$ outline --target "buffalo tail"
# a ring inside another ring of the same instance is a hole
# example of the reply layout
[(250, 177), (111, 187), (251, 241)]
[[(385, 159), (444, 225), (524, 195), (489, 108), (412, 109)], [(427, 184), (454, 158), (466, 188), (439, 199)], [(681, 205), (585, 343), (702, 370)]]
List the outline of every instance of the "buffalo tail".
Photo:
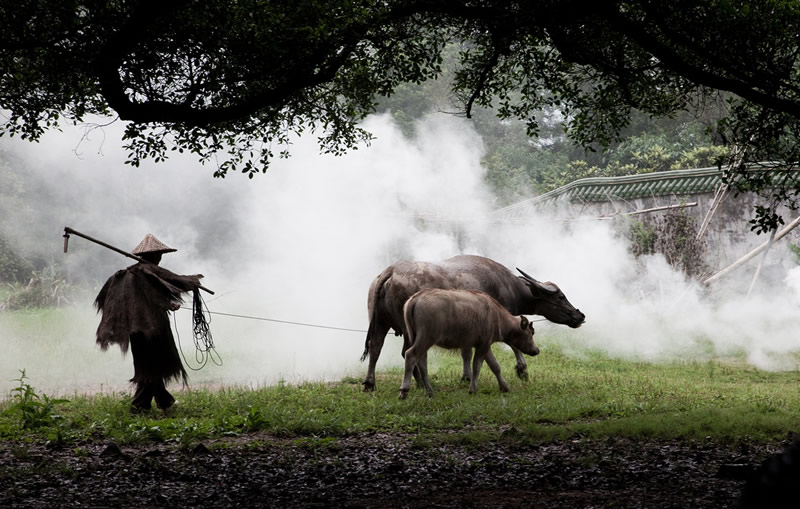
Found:
[(370, 339), (374, 333), (378, 310), (378, 303), (383, 294), (383, 286), (392, 274), (391, 270), (385, 270), (379, 277), (379, 279), (373, 290), (373, 294), (368, 296), (368, 299), (372, 301), (372, 310), (369, 317), (369, 324), (365, 341), (365, 348), (360, 359), (361, 363), (369, 356)]

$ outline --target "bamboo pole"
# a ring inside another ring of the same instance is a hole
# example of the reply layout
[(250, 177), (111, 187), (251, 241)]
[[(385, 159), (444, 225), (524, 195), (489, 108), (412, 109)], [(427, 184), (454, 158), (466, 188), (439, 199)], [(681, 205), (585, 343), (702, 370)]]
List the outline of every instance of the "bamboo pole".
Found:
[(698, 205), (698, 202), (688, 202), (688, 203), (668, 205), (664, 206), (659, 206), (651, 208), (638, 210), (630, 212), (624, 213), (621, 215), (629, 216), (649, 213), (657, 211), (669, 210), (681, 208), (694, 207)]
[[(145, 259), (132, 253), (128, 252), (104, 242), (77, 231), (69, 227), (64, 227), (64, 253), (67, 253), (68, 245), (68, 241), (71, 234), (73, 234), (100, 245), (125, 256), (133, 259), (141, 263), (153, 263)], [(200, 289), (212, 295), (215, 293), (204, 286), (199, 286)]]
[(725, 268), (703, 281), (703, 285), (708, 285), (742, 265), (769, 247), (774, 242), (778, 241), (799, 225), (800, 225), (800, 217), (798, 217), (779, 232), (775, 234), (774, 238), (767, 241), (749, 252)]
[[(566, 222), (604, 220), (612, 220), (622, 216), (632, 216), (660, 211), (677, 209), (681, 208), (696, 207), (699, 202), (687, 202), (689, 203), (667, 205), (621, 213), (616, 213), (612, 215), (584, 217), (547, 219), (547, 221)], [(510, 218), (506, 219), (494, 219), (489, 222), (493, 224), (512, 224), (529, 223), (533, 221), (545, 221), (542, 219), (520, 218)], [(451, 221), (457, 221), (454, 219), (441, 219), (442, 222)], [(416, 217), (427, 219), (422, 216), (413, 216)]]
[(705, 216), (696, 236), (696, 240), (700, 240), (703, 236), (719, 206), (728, 188), (728, 184), (720, 184), (717, 188), (710, 208)]
[(575, 220), (611, 220), (621, 216), (632, 216), (650, 213), (654, 212), (670, 210), (682, 208), (694, 207), (698, 205), (698, 202), (687, 202), (689, 203), (667, 205), (637, 210), (629, 212), (621, 213), (618, 212), (614, 214), (606, 216), (587, 217), (574, 219)]
[(754, 274), (750, 286), (748, 290), (747, 295), (749, 297), (760, 274), (761, 269), (768, 253), (773, 243), (777, 230), (773, 229), (770, 235), (770, 240), (769, 238), (768, 244), (764, 250), (758, 265)]

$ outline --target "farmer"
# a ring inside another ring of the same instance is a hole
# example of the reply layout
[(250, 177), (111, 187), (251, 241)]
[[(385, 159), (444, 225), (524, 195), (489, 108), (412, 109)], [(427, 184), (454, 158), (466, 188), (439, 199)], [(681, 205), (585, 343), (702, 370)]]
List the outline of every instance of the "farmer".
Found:
[(175, 398), (166, 390), (166, 382), (181, 379), (185, 387), (187, 380), (187, 374), (182, 364), (171, 330), (168, 313), (178, 309), (182, 301), (181, 293), (187, 292), (198, 293), (201, 275), (178, 275), (158, 265), (163, 254), (176, 251), (161, 242), (151, 234), (147, 234), (141, 242), (132, 252), (143, 260), (123, 270), (118, 271), (108, 279), (96, 297), (95, 305), (102, 316), (98, 327), (96, 341), (104, 351), (113, 343), (118, 344), (124, 355), (130, 346), (133, 358), (134, 376), (130, 381), (136, 385), (131, 408), (132, 412), (150, 410), (153, 397), (158, 408), (166, 412), (175, 405)]

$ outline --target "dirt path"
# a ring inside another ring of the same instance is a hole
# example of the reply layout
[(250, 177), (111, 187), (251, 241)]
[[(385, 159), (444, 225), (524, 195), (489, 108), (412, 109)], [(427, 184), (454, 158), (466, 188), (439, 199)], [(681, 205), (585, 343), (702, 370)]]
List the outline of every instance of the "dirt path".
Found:
[(263, 434), (251, 434), (244, 437), (208, 441), (183, 449), (174, 444), (149, 444), (131, 447), (98, 442), (53, 449), (42, 445), (0, 444), (0, 493), (3, 507), (49, 508), (60, 507), (278, 507), (416, 508), (523, 507), (562, 508), (618, 507), (629, 508), (708, 508), (735, 507), (746, 478), (766, 457), (783, 449), (780, 443), (773, 448), (742, 446), (735, 450), (710, 443), (662, 442), (636, 442), (620, 439), (597, 441), (581, 440), (526, 447), (493, 444), (432, 446), (422, 444), (411, 435), (377, 434), (321, 439), (313, 438), (283, 439)]

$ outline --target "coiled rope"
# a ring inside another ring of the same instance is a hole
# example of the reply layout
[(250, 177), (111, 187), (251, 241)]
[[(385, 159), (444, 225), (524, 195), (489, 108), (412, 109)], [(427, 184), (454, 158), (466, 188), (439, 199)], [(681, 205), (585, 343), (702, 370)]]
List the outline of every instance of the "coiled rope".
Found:
[(210, 329), (210, 313), (198, 289), (194, 289), (193, 294), (192, 311), (194, 344), (195, 346), (195, 359), (199, 367), (192, 367), (188, 362), (180, 344), (180, 337), (178, 333), (177, 322), (175, 315), (174, 317), (176, 334), (178, 334), (178, 346), (185, 363), (191, 370), (198, 371), (204, 367), (210, 359), (215, 365), (222, 366), (222, 361), (221, 357), (214, 347), (212, 335)]

